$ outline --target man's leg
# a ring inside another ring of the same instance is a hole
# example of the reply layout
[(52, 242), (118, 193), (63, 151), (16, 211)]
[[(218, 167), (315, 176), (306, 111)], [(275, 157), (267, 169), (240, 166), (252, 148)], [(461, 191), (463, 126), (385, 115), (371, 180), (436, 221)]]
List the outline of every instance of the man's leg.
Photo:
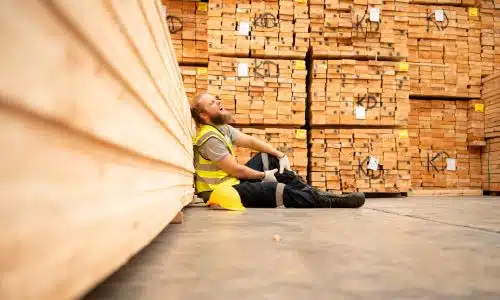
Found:
[[(284, 191), (284, 203), (286, 207), (306, 208), (317, 207), (327, 207), (356, 208), (361, 207), (365, 201), (365, 197), (363, 193), (353, 193), (342, 195), (337, 195), (327, 192), (319, 190), (309, 185), (292, 171), (285, 170), (282, 174), (276, 173), (275, 176), (278, 182), (286, 184)], [(246, 166), (259, 171), (264, 171), (279, 168), (279, 161), (276, 157), (263, 153), (258, 153), (247, 162)], [(257, 183), (261, 183), (257, 180), (252, 182)], [(272, 202), (273, 200), (268, 200)]]
[(313, 194), (309, 191), (302, 191), (294, 189), (282, 183), (270, 182), (246, 182), (233, 186), (238, 192), (241, 198), (242, 204), (246, 207), (273, 208), (283, 206), (290, 208), (311, 208), (318, 207), (318, 204)]

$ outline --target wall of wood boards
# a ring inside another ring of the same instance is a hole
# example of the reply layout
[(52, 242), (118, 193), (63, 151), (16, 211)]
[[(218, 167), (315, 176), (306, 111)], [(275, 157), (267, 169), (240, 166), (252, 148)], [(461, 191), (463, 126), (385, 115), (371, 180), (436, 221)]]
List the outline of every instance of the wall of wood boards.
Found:
[(193, 188), (192, 143), (193, 129), (183, 86), (161, 7), (160, 1), (80, 1), (68, 0), (46, 1), (9, 1), (0, 1), (0, 124), (1, 155), (0, 240), (0, 299), (69, 299), (77, 297), (120, 266), (155, 237), (192, 198)]
[(500, 192), (500, 86), (500, 72), (497, 72), (487, 77), (483, 78), (482, 97), (482, 101), (484, 105), (485, 119), (485, 125), (486, 147), (483, 148), (482, 158), (483, 190)]
[(481, 147), (469, 147), (468, 136), (468, 126), (469, 101), (439, 100), (410, 100), (409, 133), (411, 145), (412, 167), (412, 186), (413, 190), (426, 189), (481, 189)]

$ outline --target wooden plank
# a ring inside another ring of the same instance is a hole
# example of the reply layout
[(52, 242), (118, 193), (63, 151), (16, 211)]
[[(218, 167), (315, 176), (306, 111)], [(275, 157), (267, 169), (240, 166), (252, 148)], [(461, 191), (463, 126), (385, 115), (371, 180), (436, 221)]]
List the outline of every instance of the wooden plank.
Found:
[(0, 208), (0, 270), (2, 277), (0, 299), (71, 299), (79, 297), (118, 268), (153, 239), (193, 197), (192, 130), (187, 102), (171, 44), (162, 37), (157, 6), (137, 5), (123, 3), (63, 1), (54, 4), (43, 1), (5, 1), (0, 3), (0, 40), (5, 47), (0, 48), (0, 113), (2, 152), (0, 159), (4, 186)]
[(439, 190), (431, 189), (425, 189), (421, 190), (413, 190), (409, 192), (408, 191), (408, 196), (482, 196), (483, 194), (483, 190), (481, 189), (453, 189), (445, 190), (437, 189)]

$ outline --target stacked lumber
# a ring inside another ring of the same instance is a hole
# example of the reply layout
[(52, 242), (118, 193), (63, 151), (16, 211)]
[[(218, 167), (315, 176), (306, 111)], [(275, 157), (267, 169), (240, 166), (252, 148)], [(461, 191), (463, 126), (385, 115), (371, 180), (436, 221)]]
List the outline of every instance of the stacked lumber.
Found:
[(314, 60), (312, 64), (312, 80), (309, 91), (310, 99), (310, 119), (312, 125), (340, 124), (345, 125), (406, 125), (409, 111), (409, 80), (407, 72), (399, 71), (399, 63), (376, 61), (360, 61), (343, 59), (345, 60)]
[(481, 24), (479, 15), (475, 16), (464, 7), (438, 6), (428, 6), (411, 4), (408, 13), (409, 22), (408, 39), (409, 56), (410, 68), (411, 87), (412, 95), (456, 97), (480, 97), (481, 73), (481, 44), (480, 38)]
[(481, 166), (480, 147), (468, 147), (467, 137), (468, 111), (469, 101), (437, 100), (410, 100), (411, 109), (408, 126), (411, 144), (412, 170), (412, 186), (413, 190), (424, 189), (450, 189), (481, 188)]
[(483, 190), (500, 192), (500, 72), (497, 72), (487, 77), (483, 78), (482, 95), (482, 99), (485, 105), (485, 125), (486, 145), (483, 149), (482, 164), (483, 162)]
[(0, 0), (0, 49), (0, 158), (2, 185), (0, 215), (0, 299), (80, 299), (89, 290), (114, 272), (156, 237), (183, 207), (193, 199), (193, 159), (191, 118), (166, 23), (161, 3), (157, 1), (109, 1), (68, 1)]
[(500, 137), (500, 71), (487, 77), (482, 80), (483, 84), (482, 89), (482, 101), (484, 101), (485, 109), (485, 132), (486, 138)]
[(208, 12), (208, 6), (206, 2), (201, 2), (197, 0), (161, 0), (167, 6), (167, 23), (172, 40), (176, 53), (178, 63), (197, 64), (206, 64), (208, 60), (207, 27)]
[(468, 109), (467, 122), (468, 120), (467, 129), (467, 140), (469, 146), (486, 146), (485, 137), (485, 107), (483, 99), (473, 99), (469, 101)]
[(180, 71), (182, 75), (183, 82), (185, 91), (190, 102), (196, 95), (207, 91), (208, 85), (208, 69), (205, 67), (183, 66), (180, 66)]
[(481, 3), (480, 13), (481, 23), (481, 48), (482, 70), (482, 76), (488, 76), (496, 71), (500, 71), (500, 1), (495, 2), (488, 0), (482, 0)]
[(209, 46), (209, 53), (213, 55), (262, 58), (283, 58), (304, 59), (309, 47), (309, 8), (307, 1), (281, 0), (268, 1), (262, 0), (211, 0), (209, 4), (208, 40)]
[(218, 57), (210, 57), (208, 69), (208, 92), (218, 96), (221, 100), (225, 108), (231, 111), (234, 117), (234, 124), (245, 124), (305, 125), (306, 78), (307, 72), (304, 61), (298, 60), (269, 60), (246, 58)]
[(500, 192), (500, 137), (496, 137), (487, 140), (487, 144), (486, 147), (483, 147), (482, 160), (482, 165), (483, 183), (482, 188), (487, 191), (491, 191)]
[(313, 129), (310, 133), (310, 180), (312, 185), (319, 188), (337, 192), (350, 192), (354, 191), (369, 192), (405, 192), (409, 190), (411, 183), (409, 142), (407, 129)]
[[(286, 154), (289, 158), (292, 170), (301, 176), (305, 180), (307, 176), (308, 156), (307, 151), (307, 134), (305, 130), (299, 129), (271, 128), (260, 129), (252, 128), (239, 128), (240, 131), (244, 133), (255, 137), (267, 142), (278, 150)], [(250, 158), (257, 154), (257, 151), (245, 148), (237, 147), (236, 146), (235, 153), (236, 158), (239, 163), (244, 164), (250, 160)]]
[(312, 58), (358, 57), (365, 56), (372, 57), (376, 56), (394, 60), (400, 60), (407, 57), (407, 32), (408, 26), (407, 9), (409, 0), (390, 0), (386, 1), (378, 0), (363, 1), (343, 0), (339, 1), (319, 0), (310, 0), (311, 36)]

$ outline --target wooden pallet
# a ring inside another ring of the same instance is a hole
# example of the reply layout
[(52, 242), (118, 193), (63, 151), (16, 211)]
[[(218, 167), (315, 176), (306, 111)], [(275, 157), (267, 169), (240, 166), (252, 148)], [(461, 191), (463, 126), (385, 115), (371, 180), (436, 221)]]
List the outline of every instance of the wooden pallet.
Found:
[(166, 5), (167, 13), (167, 22), (171, 37), (176, 53), (177, 61), (180, 63), (199, 64), (208, 62), (207, 24), (208, 16), (208, 8), (207, 4), (196, 0), (162, 0), (163, 4)]
[[(309, 178), (312, 185), (319, 188), (339, 192), (350, 192), (354, 191), (384, 193), (395, 193), (408, 191), (411, 185), (409, 142), (406, 129), (312, 129), (310, 133), (310, 171)], [(373, 170), (369, 169), (368, 164), (370, 157), (379, 161), (378, 167), (374, 164)]]
[(190, 102), (191, 102), (194, 97), (198, 94), (208, 91), (208, 67), (180, 66), (180, 70), (182, 75), (184, 86), (187, 96)]
[[(407, 14), (408, 0), (394, 0), (382, 1), (372, 0), (368, 2), (347, 0), (336, 1), (320, 0), (310, 0), (311, 38), (312, 58), (329, 58), (366, 56), (373, 57), (377, 56), (402, 60), (407, 57), (407, 37), (408, 21)], [(379, 9), (379, 21), (370, 21), (370, 9)]]
[(483, 148), (482, 159), (482, 164), (483, 184), (482, 188), (487, 191), (493, 191), (500, 192), (500, 137), (494, 137), (496, 138), (487, 139), (487, 146)]
[(209, 14), (208, 33), (209, 53), (212, 55), (238, 57), (273, 58), (304, 59), (309, 47), (309, 7), (306, 1), (282, 0), (267, 1), (261, 0), (211, 0), (209, 4)]
[(408, 196), (482, 196), (483, 194), (483, 190), (481, 189), (419, 189), (417, 190), (413, 190), (409, 192), (408, 191)]
[(469, 103), (465, 101), (419, 100), (410, 100), (409, 133), (411, 144), (412, 168), (412, 190), (425, 189), (450, 189), (481, 188), (481, 149), (476, 147), (468, 147), (467, 119)]
[[(286, 154), (289, 158), (292, 170), (301, 176), (306, 180), (307, 174), (308, 159), (307, 140), (307, 131), (300, 129), (270, 128), (261, 129), (249, 128), (239, 128), (240, 131), (244, 133), (258, 138), (267, 142), (280, 151)], [(235, 154), (236, 158), (239, 163), (244, 164), (258, 152), (250, 149), (236, 147)]]
[(305, 125), (306, 97), (306, 80), (307, 72), (304, 61), (296, 60), (270, 60), (243, 58), (217, 57), (214, 56), (210, 58), (208, 69), (208, 91), (221, 99), (225, 108), (233, 112), (235, 124), (299, 125)]
[(500, 71), (487, 77), (482, 80), (483, 84), (482, 91), (482, 101), (484, 101), (485, 109), (485, 134), (487, 138), (500, 137)]
[(407, 72), (399, 71), (398, 63), (377, 61), (360, 61), (343, 59), (345, 60), (314, 60), (311, 67), (312, 81), (309, 88), (310, 102), (310, 118), (312, 126), (337, 124), (348, 125), (374, 125), (379, 126), (394, 125), (403, 126), (407, 124), (409, 108), (409, 80)]
[[(481, 24), (479, 16), (470, 16), (467, 9), (463, 7), (417, 5), (411, 4), (408, 11), (409, 24), (408, 33), (408, 40), (411, 86), (412, 95), (466, 97), (480, 97), (480, 90), (482, 70), (481, 55)], [(439, 11), (443, 12), (443, 21), (435, 21)]]

